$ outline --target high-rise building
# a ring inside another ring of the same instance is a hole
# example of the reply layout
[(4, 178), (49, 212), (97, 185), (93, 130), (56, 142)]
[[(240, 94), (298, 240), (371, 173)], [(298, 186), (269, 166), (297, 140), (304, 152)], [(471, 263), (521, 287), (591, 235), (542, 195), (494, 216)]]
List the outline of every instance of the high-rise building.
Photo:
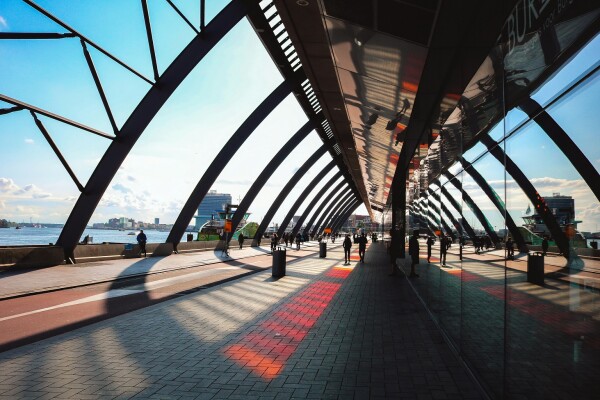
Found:
[(159, 218), (155, 218), (154, 220), (154, 224), (157, 225), (159, 225), (160, 221), (159, 223), (160, 219)]
[(205, 223), (214, 218), (218, 220), (218, 212), (225, 211), (226, 205), (232, 203), (232, 196), (229, 194), (219, 193), (215, 190), (210, 190), (203, 199), (198, 208), (198, 214), (194, 217), (196, 220), (195, 225), (195, 229), (200, 230)]

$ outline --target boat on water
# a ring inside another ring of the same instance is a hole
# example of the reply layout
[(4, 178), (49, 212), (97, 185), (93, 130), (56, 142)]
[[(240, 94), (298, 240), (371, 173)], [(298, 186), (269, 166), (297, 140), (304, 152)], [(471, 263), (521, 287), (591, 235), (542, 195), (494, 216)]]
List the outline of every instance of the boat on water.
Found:
[(136, 235), (136, 233), (134, 232), (131, 232), (127, 233), (127, 235)]
[(22, 229), (22, 227), (17, 225), (15, 228), (16, 229)]

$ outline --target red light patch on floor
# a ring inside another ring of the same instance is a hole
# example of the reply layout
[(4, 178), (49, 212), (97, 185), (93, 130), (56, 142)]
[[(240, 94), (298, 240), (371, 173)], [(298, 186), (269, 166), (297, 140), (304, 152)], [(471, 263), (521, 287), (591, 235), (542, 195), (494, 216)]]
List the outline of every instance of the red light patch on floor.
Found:
[[(338, 282), (318, 281), (311, 284), (284, 304), (266, 320), (254, 327), (252, 331), (240, 338), (239, 342), (224, 349), (225, 355), (242, 367), (249, 369), (256, 375), (266, 380), (272, 380), (280, 373), (286, 362), (293, 354), (310, 329), (317, 321), (342, 285)], [(345, 279), (353, 269), (336, 267), (324, 273), (325, 277), (337, 279)]]
[(526, 294), (511, 290), (507, 293), (508, 299), (505, 298), (505, 292), (504, 287), (498, 286), (489, 286), (487, 287), (482, 287), (481, 290), (503, 301), (507, 301), (510, 308), (515, 309), (539, 321), (564, 334), (566, 334), (578, 339), (582, 336), (587, 337), (586, 343), (596, 348), (600, 348), (600, 339), (597, 333), (600, 332), (600, 324), (594, 321), (589, 317), (584, 320), (585, 316), (567, 310), (563, 307), (556, 305)]
[(450, 270), (445, 270), (446, 273), (460, 277), (461, 281), (466, 282), (477, 282), (484, 281), (484, 277), (480, 275), (468, 272), (463, 269), (454, 269)]

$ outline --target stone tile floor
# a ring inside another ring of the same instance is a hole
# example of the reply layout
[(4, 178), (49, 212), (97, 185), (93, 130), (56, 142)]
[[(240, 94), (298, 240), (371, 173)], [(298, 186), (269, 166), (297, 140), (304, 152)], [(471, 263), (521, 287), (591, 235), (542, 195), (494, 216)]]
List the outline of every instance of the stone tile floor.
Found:
[(0, 354), (0, 399), (116, 399), (139, 398), (164, 399), (384, 399), (469, 399), (482, 397), (448, 346), (402, 275), (390, 278), (388, 258), (382, 243), (369, 246), (364, 264), (353, 261), (350, 266), (343, 266), (343, 253), (339, 247), (328, 250), (328, 258), (322, 259), (315, 254), (288, 264), (286, 277), (273, 280), (270, 271), (261, 272), (114, 318), (58, 336)]

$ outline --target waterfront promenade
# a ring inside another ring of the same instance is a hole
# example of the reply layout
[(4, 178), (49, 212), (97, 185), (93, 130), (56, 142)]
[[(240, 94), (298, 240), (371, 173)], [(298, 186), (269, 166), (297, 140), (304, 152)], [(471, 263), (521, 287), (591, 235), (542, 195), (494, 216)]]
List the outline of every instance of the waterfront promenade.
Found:
[[(231, 250), (232, 260), (221, 260), (217, 252), (180, 254), (165, 258), (119, 260), (94, 265), (60, 266), (48, 270), (53, 276), (61, 275), (63, 286), (76, 285), (79, 279), (106, 280), (124, 275), (125, 273), (146, 274), (183, 266), (197, 275), (146, 275), (134, 288), (106, 283), (109, 292), (121, 290), (119, 304), (142, 292), (149, 298), (167, 290), (166, 279), (170, 279), (181, 291), (169, 291), (171, 299), (0, 353), (0, 399), (58, 398), (58, 399), (122, 398), (192, 399), (231, 398), (232, 399), (316, 398), (482, 398), (475, 385), (445, 342), (404, 276), (388, 277), (390, 269), (384, 243), (373, 244), (368, 248), (364, 264), (356, 262), (356, 252), (350, 266), (344, 266), (340, 244), (329, 245), (327, 258), (319, 258), (317, 243), (310, 243), (300, 251), (288, 250), (287, 276), (274, 280), (269, 269), (272, 257), (264, 249)], [(29, 290), (24, 282), (54, 290), (61, 279), (45, 282), (44, 270), (0, 278), (4, 295)], [(96, 302), (110, 311), (115, 306), (106, 297)], [(7, 289), (6, 282), (16, 283), (12, 289)], [(232, 280), (236, 273), (246, 275)]]

